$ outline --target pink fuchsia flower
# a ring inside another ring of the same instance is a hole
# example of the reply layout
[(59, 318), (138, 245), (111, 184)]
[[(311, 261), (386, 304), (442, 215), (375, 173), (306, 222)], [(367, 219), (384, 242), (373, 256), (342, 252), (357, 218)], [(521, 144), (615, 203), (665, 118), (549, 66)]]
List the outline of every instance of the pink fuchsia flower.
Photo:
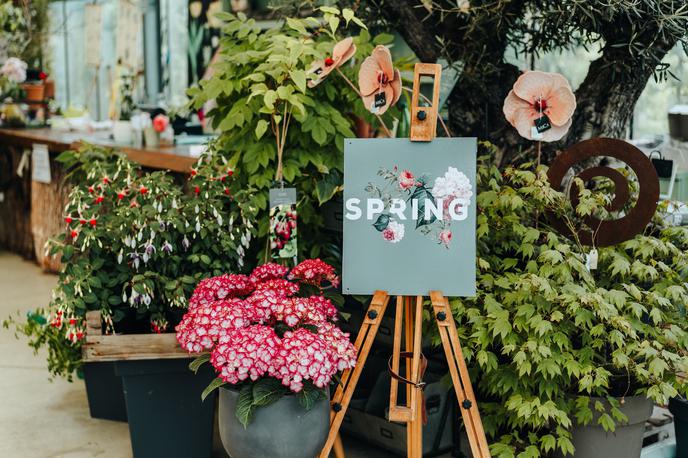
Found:
[(293, 268), (288, 278), (307, 284), (310, 284), (316, 286), (322, 286), (324, 281), (329, 281), (336, 288), (339, 284), (339, 278), (336, 274), (334, 268), (326, 263), (319, 259), (309, 259), (302, 262)]
[(440, 232), (438, 237), (441, 244), (448, 248), (453, 236), (451, 231), (449, 230), (444, 230)]
[(543, 132), (540, 140), (548, 142), (560, 140), (566, 133), (571, 125), (571, 119), (576, 107), (576, 99), (566, 78), (558, 73), (549, 73), (537, 71), (526, 71), (517, 80), (504, 102), (503, 111), (508, 122), (517, 129), (521, 136), (530, 140), (534, 140), (532, 129), (535, 125), (535, 121), (545, 115), (549, 118), (551, 128)]
[(255, 325), (247, 327), (228, 331), (220, 337), (218, 344), (211, 353), (210, 361), (221, 379), (230, 384), (236, 384), (249, 378), (254, 381), (263, 376), (271, 370), (273, 359), (281, 347), (279, 338), (271, 327), (259, 325)]
[(160, 133), (164, 132), (167, 128), (169, 124), (169, 118), (165, 115), (161, 114), (159, 114), (153, 118), (152, 123), (153, 127), (156, 132)]
[(185, 314), (181, 322), (175, 327), (177, 340), (184, 349), (191, 353), (197, 353), (213, 348), (221, 336), (231, 330), (242, 328), (250, 324), (246, 316), (247, 312), (243, 301), (235, 298), (224, 301), (218, 301), (208, 305), (203, 305)]
[(329, 56), (322, 60), (315, 61), (307, 73), (309, 77), (308, 84), (308, 88), (314, 88), (333, 71), (338, 68), (350, 59), (356, 53), (356, 47), (351, 37), (347, 37), (336, 44), (333, 49), (332, 56)]
[(349, 338), (349, 334), (344, 332), (332, 323), (325, 323), (318, 328), (318, 333), (321, 338), (327, 342), (330, 347), (332, 361), (337, 366), (337, 370), (340, 371), (353, 368), (355, 366), (357, 358), (357, 352), (355, 347)]
[(270, 375), (281, 380), (283, 385), (287, 386), (296, 393), (302, 390), (304, 381), (309, 380), (317, 387), (324, 388), (330, 383), (331, 378), (337, 371), (337, 363), (329, 344), (326, 340), (304, 328), (300, 328), (294, 331), (289, 331), (284, 334), (281, 347), (275, 356), (270, 371)]
[(402, 89), (401, 80), (401, 76), (399, 70), (393, 68), (391, 54), (388, 48), (379, 44), (373, 51), (371, 55), (365, 59), (361, 65), (359, 72), (359, 88), (365, 107), (373, 113), (381, 115), (387, 111), (387, 109), (396, 103), (400, 97)]
[(416, 182), (414, 175), (408, 170), (403, 170), (399, 175), (398, 182), (399, 180), (399, 187), (403, 190), (407, 190), (415, 186)]
[(392, 243), (397, 243), (403, 239), (405, 232), (405, 225), (401, 224), (394, 220), (390, 220), (388, 226), (382, 231), (382, 235), (384, 240)]
[(274, 279), (281, 279), (285, 277), (289, 270), (288, 268), (282, 265), (274, 263), (267, 263), (262, 265), (255, 268), (251, 274), (250, 278), (254, 283), (258, 283), (263, 282)]

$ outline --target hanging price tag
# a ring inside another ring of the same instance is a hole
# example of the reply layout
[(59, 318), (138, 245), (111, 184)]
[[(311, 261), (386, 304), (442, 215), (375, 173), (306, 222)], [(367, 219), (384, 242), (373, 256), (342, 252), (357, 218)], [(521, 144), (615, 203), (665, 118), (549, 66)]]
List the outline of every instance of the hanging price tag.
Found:
[(586, 267), (588, 271), (596, 270), (597, 269), (598, 261), (598, 252), (595, 248), (589, 252), (591, 253), (586, 254)]
[(269, 238), (272, 259), (292, 258), (296, 258), (297, 254), (297, 221), (296, 198), (296, 188), (274, 188), (269, 190), (270, 210), (270, 229)]
[(551, 122), (547, 116), (543, 114), (542, 117), (539, 118), (534, 121), (537, 132), (541, 134), (548, 130), (552, 128)]

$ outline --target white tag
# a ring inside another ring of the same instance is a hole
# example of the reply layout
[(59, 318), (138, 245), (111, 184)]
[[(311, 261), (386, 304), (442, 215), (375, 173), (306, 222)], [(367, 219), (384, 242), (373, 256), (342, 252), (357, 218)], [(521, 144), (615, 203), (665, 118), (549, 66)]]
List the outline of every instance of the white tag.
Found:
[(198, 157), (202, 155), (207, 149), (207, 144), (202, 144), (204, 145), (191, 145), (189, 148), (189, 155), (193, 157)]
[(48, 184), (51, 183), (51, 178), (50, 163), (48, 147), (46, 144), (33, 144), (32, 159), (32, 179), (35, 181)]
[(598, 269), (597, 268), (598, 260), (598, 252), (595, 248), (589, 252), (591, 253), (586, 254), (586, 267), (589, 271)]
[(533, 140), (541, 140), (544, 136), (543, 134), (538, 131), (537, 127), (533, 126), (531, 128), (531, 136)]

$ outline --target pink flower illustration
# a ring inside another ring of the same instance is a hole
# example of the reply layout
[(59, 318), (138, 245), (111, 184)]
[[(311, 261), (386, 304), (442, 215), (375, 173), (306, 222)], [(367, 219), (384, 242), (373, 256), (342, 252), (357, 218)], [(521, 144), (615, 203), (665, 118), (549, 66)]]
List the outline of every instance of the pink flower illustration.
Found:
[(403, 170), (399, 176), (399, 185), (402, 190), (407, 190), (411, 188), (415, 185), (415, 178), (413, 174), (408, 170)]
[(397, 222), (398, 221), (391, 220), (386, 228), (382, 231), (382, 235), (385, 240), (392, 243), (397, 243), (403, 239), (405, 231), (405, 226)]
[(439, 233), (439, 237), (440, 243), (444, 245), (448, 248), (452, 238), (452, 232), (449, 230), (444, 230)]

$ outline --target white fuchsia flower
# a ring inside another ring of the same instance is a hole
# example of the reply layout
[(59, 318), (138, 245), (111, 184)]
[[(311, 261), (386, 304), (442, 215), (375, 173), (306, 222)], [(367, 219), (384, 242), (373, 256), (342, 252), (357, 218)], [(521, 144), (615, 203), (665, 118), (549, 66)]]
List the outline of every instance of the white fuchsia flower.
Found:
[(230, 384), (236, 384), (248, 378), (254, 381), (272, 370), (273, 359), (281, 347), (279, 338), (271, 327), (259, 325), (254, 325), (250, 327), (232, 330), (222, 335), (217, 346), (212, 351), (210, 361), (221, 379)]
[(27, 74), (26, 76), (27, 64), (23, 61), (15, 57), (9, 57), (4, 63), (0, 69), (0, 74), (5, 76), (11, 81), (15, 83), (22, 83), (26, 80)]
[(387, 227), (382, 231), (382, 235), (385, 241), (393, 243), (397, 243), (402, 240), (405, 234), (405, 226), (395, 220), (390, 220)]

